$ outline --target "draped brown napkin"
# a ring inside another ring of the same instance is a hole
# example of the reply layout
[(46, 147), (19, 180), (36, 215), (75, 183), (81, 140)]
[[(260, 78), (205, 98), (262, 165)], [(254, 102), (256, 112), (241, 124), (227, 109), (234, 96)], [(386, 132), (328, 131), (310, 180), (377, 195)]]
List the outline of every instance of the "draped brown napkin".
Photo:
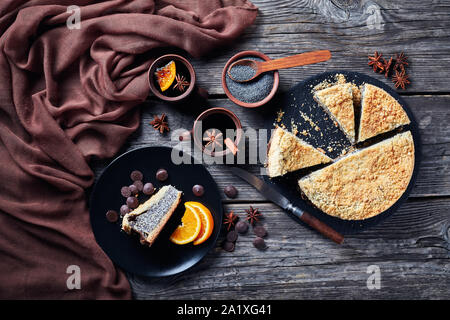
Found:
[[(131, 297), (129, 282), (122, 272), (117, 270), (95, 241), (90, 224), (85, 191), (93, 182), (93, 173), (87, 163), (92, 156), (104, 158), (113, 156), (128, 137), (139, 125), (138, 105), (146, 98), (149, 90), (146, 78), (146, 72), (152, 60), (151, 50), (159, 47), (176, 46), (198, 57), (218, 47), (229, 43), (255, 20), (257, 8), (247, 0), (122, 0), (100, 1), (76, 0), (0, 0), (0, 273), (0, 298), (39, 299), (106, 299)], [(74, 5), (80, 7), (81, 29), (69, 29), (66, 21), (75, 15), (67, 8)], [(75, 274), (72, 268), (79, 268), (81, 279), (79, 289), (67, 285), (69, 277)]]

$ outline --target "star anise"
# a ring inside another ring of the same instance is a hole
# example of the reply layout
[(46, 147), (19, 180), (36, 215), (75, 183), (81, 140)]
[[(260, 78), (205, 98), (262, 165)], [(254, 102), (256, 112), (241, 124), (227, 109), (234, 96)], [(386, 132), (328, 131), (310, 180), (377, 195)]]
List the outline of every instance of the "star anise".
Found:
[(161, 134), (165, 132), (163, 131), (170, 131), (170, 129), (166, 120), (165, 121), (166, 116), (164, 113), (160, 116), (162, 117), (159, 117), (155, 115), (153, 120), (150, 123), (156, 131), (158, 129)]
[(408, 80), (409, 76), (407, 75), (406, 74), (405, 70), (400, 71), (396, 70), (395, 69), (395, 74), (392, 78), (396, 88), (401, 87), (403, 90), (407, 84), (410, 84), (410, 81)]
[(403, 71), (405, 70), (405, 66), (408, 66), (407, 56), (402, 52), (400, 54), (396, 54), (394, 70), (398, 70)]
[(385, 76), (385, 78), (388, 78), (392, 65), (393, 59), (392, 56), (387, 62), (383, 57), (383, 64)]
[(381, 62), (382, 54), (379, 54), (376, 50), (373, 57), (369, 56), (369, 60), (368, 65), (371, 66), (372, 66), (374, 72), (383, 72), (384, 70), (384, 66), (382, 60)]
[(256, 208), (254, 209), (251, 205), (250, 208), (245, 210), (247, 214), (247, 219), (251, 225), (253, 225), (257, 222), (258, 222), (261, 217), (262, 219), (262, 216), (258, 209)]
[(204, 133), (208, 136), (203, 138), (203, 141), (207, 141), (207, 143), (205, 146), (205, 148), (211, 147), (210, 148), (212, 152), (214, 150), (216, 146), (222, 146), (223, 144), (222, 137), (222, 133), (220, 132), (216, 134), (216, 130), (214, 129), (210, 130), (208, 130)]
[(224, 224), (227, 228), (227, 230), (229, 230), (234, 226), (236, 221), (238, 220), (238, 216), (233, 213), (235, 212), (231, 211), (230, 212), (224, 215)]
[(175, 79), (176, 83), (173, 88), (174, 90), (177, 89), (181, 92), (183, 92), (190, 84), (186, 79), (184, 76), (179, 76), (181, 75), (177, 74)]

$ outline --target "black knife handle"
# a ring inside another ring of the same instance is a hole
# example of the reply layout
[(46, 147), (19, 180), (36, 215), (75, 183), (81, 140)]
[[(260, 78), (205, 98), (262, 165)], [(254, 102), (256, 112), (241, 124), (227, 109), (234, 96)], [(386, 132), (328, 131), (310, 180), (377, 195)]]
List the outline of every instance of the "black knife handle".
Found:
[(304, 211), (299, 208), (294, 206), (290, 204), (286, 209), (294, 215), (314, 229), (321, 233), (323, 235), (334, 241), (334, 242), (338, 244), (342, 244), (344, 240), (344, 236), (339, 233), (307, 212)]

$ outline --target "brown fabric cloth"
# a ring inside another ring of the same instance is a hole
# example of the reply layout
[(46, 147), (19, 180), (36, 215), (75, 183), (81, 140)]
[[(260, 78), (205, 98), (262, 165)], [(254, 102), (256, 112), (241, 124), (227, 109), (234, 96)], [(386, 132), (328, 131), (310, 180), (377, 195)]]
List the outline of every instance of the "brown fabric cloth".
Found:
[[(197, 57), (231, 41), (255, 20), (257, 9), (250, 2), (243, 0), (122, 0), (100, 1), (76, 0), (0, 0), (0, 274), (0, 298), (41, 299), (94, 299), (131, 298), (130, 287), (125, 275), (117, 270), (95, 241), (90, 224), (85, 191), (93, 182), (93, 173), (87, 163), (91, 156), (112, 157), (128, 137), (139, 126), (138, 104), (146, 98), (149, 90), (146, 78), (146, 72), (152, 60), (149, 50), (164, 46), (177, 46)], [(68, 290), (66, 283), (69, 276), (66, 271), (70, 265), (79, 265), (81, 273), (81, 289)], [(67, 11), (67, 6), (78, 5), (81, 9), (81, 29), (69, 30), (65, 21), (73, 14)]]

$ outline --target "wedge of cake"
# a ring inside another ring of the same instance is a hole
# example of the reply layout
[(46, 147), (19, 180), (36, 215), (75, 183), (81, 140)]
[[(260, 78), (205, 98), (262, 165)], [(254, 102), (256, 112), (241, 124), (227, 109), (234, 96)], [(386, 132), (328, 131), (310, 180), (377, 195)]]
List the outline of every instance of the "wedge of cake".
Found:
[(344, 84), (338, 84), (315, 92), (314, 98), (318, 103), (329, 114), (331, 118), (337, 122), (341, 129), (346, 135), (353, 145), (355, 142), (355, 126), (354, 113), (353, 92), (352, 83), (346, 83)]
[(361, 220), (375, 216), (391, 207), (401, 196), (405, 191), (410, 181), (414, 167), (414, 143), (411, 133), (407, 131), (362, 150), (352, 153), (329, 166), (314, 172), (299, 180), (299, 186), (304, 193), (315, 206), (327, 214), (346, 220)]
[(181, 199), (182, 192), (173, 187), (172, 185), (162, 187), (154, 196), (129, 213), (125, 215), (122, 221), (122, 229), (129, 234), (134, 232), (140, 235), (142, 244), (152, 245), (163, 228), (177, 207)]
[(388, 132), (396, 128), (410, 123), (410, 120), (406, 113), (398, 101), (384, 90), (371, 84), (365, 84), (361, 93), (361, 117), (359, 129), (358, 140), (360, 142), (373, 137), (382, 133)]
[(323, 163), (327, 163), (333, 161), (329, 157), (291, 133), (279, 127), (277, 127), (274, 131), (270, 140), (266, 164), (269, 177), (274, 177), (281, 176), (289, 172), (295, 171), (304, 168), (309, 167)]
[(354, 108), (355, 111), (355, 108), (360, 108), (361, 100), (361, 92), (360, 88), (356, 85), (357, 84), (351, 83), (352, 96)]

